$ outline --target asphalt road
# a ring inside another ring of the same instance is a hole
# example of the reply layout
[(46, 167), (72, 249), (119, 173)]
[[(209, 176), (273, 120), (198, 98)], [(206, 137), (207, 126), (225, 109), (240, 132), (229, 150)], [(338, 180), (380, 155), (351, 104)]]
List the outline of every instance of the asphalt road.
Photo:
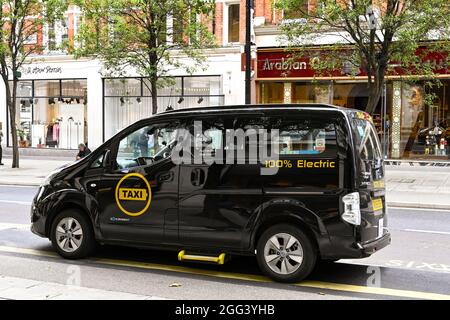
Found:
[(423, 299), (450, 298), (450, 212), (419, 209), (389, 208), (389, 226), (393, 240), (392, 244), (369, 258), (358, 260), (342, 260), (336, 263), (318, 265), (308, 280), (297, 284), (276, 284), (260, 274), (254, 258), (235, 258), (222, 266), (177, 262), (176, 253), (107, 246), (101, 247), (94, 257), (77, 261), (63, 260), (54, 253), (48, 240), (37, 237), (29, 231), (29, 216), (30, 202), (36, 191), (35, 187), (0, 186), (0, 275), (17, 278), (64, 284), (68, 283), (74, 268), (79, 272), (82, 287), (152, 296), (171, 299), (405, 299), (412, 298)]

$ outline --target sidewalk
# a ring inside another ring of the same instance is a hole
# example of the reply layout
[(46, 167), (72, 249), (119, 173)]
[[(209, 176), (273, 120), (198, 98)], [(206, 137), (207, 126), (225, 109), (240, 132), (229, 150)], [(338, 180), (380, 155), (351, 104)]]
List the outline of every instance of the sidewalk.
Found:
[(443, 209), (450, 210), (450, 167), (413, 167), (391, 166), (386, 166), (386, 188), (387, 192), (386, 199), (389, 206), (394, 207), (403, 207), (424, 208)]
[(5, 300), (85, 300), (158, 300), (165, 299), (160, 297), (140, 295), (131, 293), (103, 290), (92, 288), (48, 282), (32, 280), (20, 278), (4, 276), (0, 275), (0, 299)]
[(7, 185), (24, 185), (39, 186), (43, 181), (47, 174), (53, 170), (63, 165), (74, 161), (74, 158), (50, 158), (38, 157), (40, 158), (32, 157), (21, 157), (19, 161), (20, 168), (11, 168), (12, 159), (8, 157), (3, 159), (4, 166), (0, 166), (0, 184)]
[[(422, 208), (445, 209), (450, 210), (450, 167), (418, 167), (386, 165), (386, 183), (387, 195), (386, 197), (388, 205), (392, 207), (403, 207)], [(75, 161), (71, 158), (40, 158), (22, 157), (20, 160), (20, 169), (11, 169), (11, 158), (4, 159), (5, 166), (0, 166), (0, 185), (28, 185), (37, 186), (41, 184), (47, 174), (54, 169), (70, 162)]]

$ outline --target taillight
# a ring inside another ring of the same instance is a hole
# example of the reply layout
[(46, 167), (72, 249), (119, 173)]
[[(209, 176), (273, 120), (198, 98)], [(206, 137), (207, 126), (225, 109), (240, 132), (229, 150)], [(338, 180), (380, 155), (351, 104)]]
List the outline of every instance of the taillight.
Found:
[(343, 220), (351, 224), (355, 225), (359, 225), (361, 224), (360, 201), (359, 192), (356, 192), (345, 195), (342, 199), (344, 206), (344, 211), (341, 216)]

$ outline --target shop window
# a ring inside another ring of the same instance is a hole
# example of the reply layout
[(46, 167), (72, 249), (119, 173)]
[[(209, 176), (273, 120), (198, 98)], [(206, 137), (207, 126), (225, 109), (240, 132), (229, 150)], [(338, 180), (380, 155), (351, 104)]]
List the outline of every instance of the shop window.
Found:
[[(80, 143), (87, 143), (87, 112), (86, 89), (87, 84), (86, 80), (26, 80), (18, 82), (18, 92), (22, 95), (29, 95), (29, 97), (18, 97), (16, 101), (17, 105), (17, 119), (20, 147), (52, 148), (77, 149)], [(61, 95), (61, 84), (62, 82), (65, 95)], [(11, 144), (11, 136), (8, 144)]]
[(32, 126), (31, 127), (32, 120), (32, 112), (33, 102), (34, 102), (32, 98), (17, 98), (16, 103), (17, 112), (16, 117), (17, 129), (19, 141), (19, 146), (23, 148), (31, 146), (31, 142)]
[(216, 76), (217, 77), (192, 77), (184, 78), (184, 94), (187, 95), (201, 96), (212, 95), (216, 95), (220, 94), (221, 88), (221, 78)]
[[(17, 87), (16, 97), (32, 97), (32, 81), (19, 81)], [(10, 82), (10, 87), (12, 90), (13, 83), (12, 81), (8, 81)]]
[(284, 82), (263, 82), (261, 85), (261, 99), (262, 103), (266, 103), (270, 104), (275, 103), (283, 103), (284, 101)]
[(337, 83), (333, 85), (333, 104), (336, 105), (360, 110), (364, 110), (367, 104), (369, 95), (368, 89), (366, 83), (353, 83), (347, 84)]
[[(105, 89), (104, 105), (105, 111), (105, 129), (104, 127), (105, 138), (109, 138), (127, 126), (141, 119), (150, 117), (153, 113), (150, 80), (143, 78), (122, 79), (118, 78), (113, 79), (109, 78), (104, 81)], [(224, 96), (222, 93), (222, 81), (220, 76), (180, 76), (169, 79), (160, 79), (158, 85), (158, 108), (157, 112), (163, 112), (169, 109), (181, 109), (186, 107), (218, 105), (224, 105)]]
[(35, 105), (34, 110), (32, 130), (32, 146), (35, 147), (39, 144), (45, 147), (69, 149), (77, 149), (79, 143), (87, 143), (87, 109), (86, 105), (75, 99), (62, 99), (50, 98), (48, 99), (39, 99)]
[[(158, 96), (170, 96), (172, 95), (177, 96), (182, 95), (182, 78), (180, 77), (176, 77), (178, 78), (173, 78), (168, 81), (164, 79), (160, 79), (158, 82)], [(151, 85), (150, 81), (147, 79), (143, 79), (143, 95), (146, 96), (151, 96), (151, 90), (150, 92)]]
[(34, 81), (34, 96), (39, 97), (51, 97), (49, 96), (59, 97), (60, 95), (60, 81), (58, 80), (41, 80), (37, 81)]
[(228, 42), (230, 43), (234, 43), (239, 42), (240, 22), (240, 4), (232, 4), (228, 5)]
[(141, 95), (141, 82), (139, 78), (117, 78), (113, 79), (105, 79), (105, 94), (108, 96), (134, 96)]
[(291, 102), (294, 103), (330, 103), (330, 85), (327, 83), (320, 83), (316, 84), (312, 83), (301, 82), (299, 83), (292, 83)]
[(67, 96), (86, 97), (87, 95), (87, 84), (86, 80), (62, 80), (61, 82), (61, 86), (62, 96)]
[(450, 122), (449, 103), (450, 89), (448, 80), (443, 80), (443, 86), (428, 86), (423, 82), (414, 83), (410, 84), (402, 82), (401, 97), (400, 157), (407, 158), (445, 160), (449, 158), (450, 132)]

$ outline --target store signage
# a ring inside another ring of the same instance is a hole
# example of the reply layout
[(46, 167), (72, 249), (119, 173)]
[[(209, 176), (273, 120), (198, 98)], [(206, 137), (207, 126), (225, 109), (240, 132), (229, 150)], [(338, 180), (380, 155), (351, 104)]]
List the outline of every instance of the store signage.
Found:
[(62, 68), (60, 67), (53, 67), (49, 65), (45, 65), (47, 66), (27, 66), (22, 68), (21, 71), (24, 74), (28, 75), (33, 74), (31, 75), (42, 74), (61, 74), (62, 72)]
[(291, 61), (282, 57), (280, 61), (275, 62), (271, 62), (268, 58), (263, 62), (263, 71), (271, 70), (286, 71), (307, 69), (307, 63), (304, 61)]
[[(331, 63), (333, 54), (329, 54), (324, 50), (316, 49), (306, 51), (299, 57), (293, 58), (292, 54), (284, 51), (259, 51), (257, 54), (257, 78), (311, 78), (319, 76), (337, 77), (354, 76), (366, 76), (365, 70), (350, 63), (335, 61), (335, 64)], [(436, 52), (430, 51), (425, 47), (420, 47), (415, 54), (422, 59), (424, 64), (429, 64), (436, 74), (450, 74), (450, 69), (449, 64), (450, 56), (445, 52)], [(394, 75), (417, 74), (412, 66), (408, 72), (393, 61), (391, 63), (386, 75)], [(318, 71), (317, 66), (325, 62), (332, 67), (328, 69)], [(341, 55), (350, 57), (352, 53), (347, 50), (343, 50)]]
[[(257, 74), (258, 78), (300, 77), (312, 77), (316, 76), (314, 65), (320, 63), (320, 57), (315, 55), (298, 57), (293, 58), (289, 53), (281, 51), (275, 52), (269, 52), (264, 51), (258, 52), (257, 65)], [(331, 70), (326, 73), (332, 73), (329, 75), (339, 75), (340, 72), (335, 70)]]

